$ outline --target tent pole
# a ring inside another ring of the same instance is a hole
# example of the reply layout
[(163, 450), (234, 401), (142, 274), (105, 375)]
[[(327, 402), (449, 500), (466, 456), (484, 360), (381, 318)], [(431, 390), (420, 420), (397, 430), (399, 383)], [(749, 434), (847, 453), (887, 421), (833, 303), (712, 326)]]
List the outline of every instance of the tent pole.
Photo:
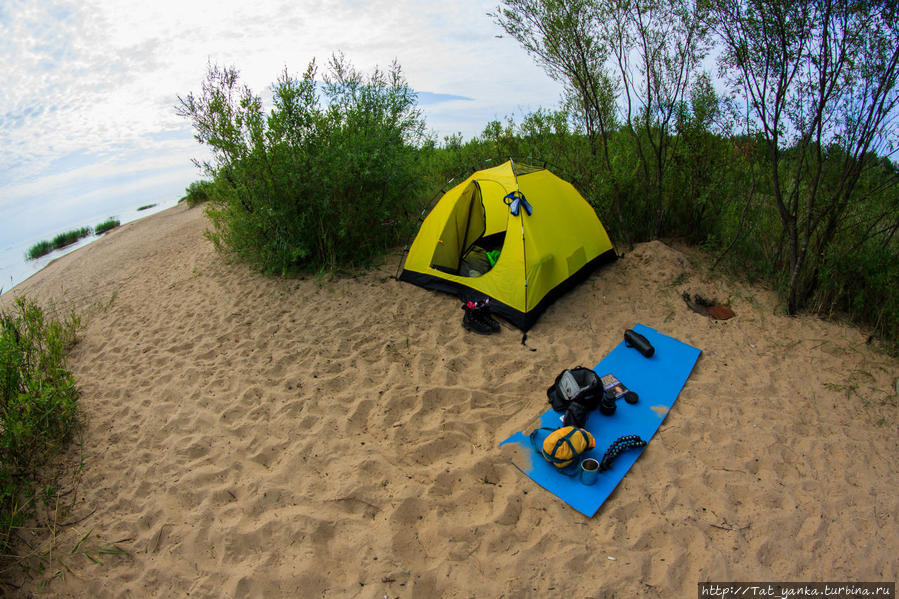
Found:
[[(524, 290), (525, 294), (524, 303), (524, 312), (527, 313), (528, 307), (528, 292), (527, 269), (526, 256), (525, 233), (523, 224), (524, 222), (524, 215), (519, 211), (519, 216), (521, 227), (522, 249), (524, 280)], [(520, 194), (520, 192), (514, 160), (510, 155), (509, 160), (512, 170), (516, 188), (516, 193)]]

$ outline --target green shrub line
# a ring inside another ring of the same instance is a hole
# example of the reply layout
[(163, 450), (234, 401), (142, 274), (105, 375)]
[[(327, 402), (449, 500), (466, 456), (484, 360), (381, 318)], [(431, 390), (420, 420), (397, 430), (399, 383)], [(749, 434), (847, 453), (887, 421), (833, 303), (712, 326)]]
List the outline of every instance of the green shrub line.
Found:
[(91, 227), (83, 227), (83, 228), (71, 230), (57, 235), (53, 238), (52, 243), (54, 249), (59, 249), (75, 243), (81, 239), (90, 236), (93, 232)]
[(272, 88), (274, 109), (267, 111), (263, 99), (239, 84), (237, 69), (211, 66), (201, 93), (180, 98), (179, 114), (193, 122), (198, 140), (212, 148), (213, 162), (204, 166), (213, 179), (188, 189), (187, 201), (195, 202), (207, 196), (210, 200), (206, 212), (213, 224), (208, 236), (218, 248), (225, 248), (267, 273), (287, 274), (302, 271), (331, 271), (365, 265), (408, 237), (414, 223), (405, 216), (416, 212), (423, 181), (418, 170), (418, 147), (424, 136), (424, 123), (414, 94), (396, 63), (385, 71), (376, 68), (369, 76), (358, 72), (342, 55), (334, 55), (317, 85), (318, 68), (313, 60), (299, 79), (284, 72)]
[[(540, 109), (517, 119), (489, 122), (479, 136), (465, 141), (459, 133), (438, 140), (426, 135), (416, 99), (395, 63), (389, 71), (362, 76), (340, 55), (335, 55), (321, 78), (314, 60), (300, 78), (284, 73), (272, 87), (274, 109), (240, 82), (236, 68), (210, 65), (201, 93), (179, 98), (178, 113), (193, 124), (197, 140), (211, 150), (211, 161), (198, 163), (209, 180), (193, 182), (182, 199), (192, 206), (204, 203), (212, 227), (206, 234), (219, 250), (229, 252), (265, 273), (332, 272), (364, 266), (390, 248), (409, 242), (434, 193), (460, 172), (470, 173), (488, 157), (498, 164), (512, 156), (548, 164), (575, 187), (596, 210), (617, 248), (625, 252), (635, 243), (661, 238), (682, 240), (709, 253), (712, 268), (725, 269), (750, 283), (762, 282), (777, 290), (787, 313), (812, 312), (826, 316), (848, 315), (855, 324), (869, 327), (891, 352), (899, 351), (899, 189), (899, 167), (875, 145), (862, 152), (820, 136), (812, 143), (796, 136), (775, 142), (756, 131), (745, 132), (738, 104), (717, 92), (709, 77), (700, 73), (684, 91), (662, 130), (655, 114), (645, 113), (646, 123), (621, 119), (613, 103), (586, 106), (575, 96), (555, 110)], [(587, 134), (585, 111), (591, 119), (604, 118), (602, 130)], [(615, 86), (595, 88), (610, 98)], [(789, 181), (791, 195), (785, 197), (783, 181)]]
[[(781, 230), (776, 212), (753, 196), (758, 169), (756, 165), (764, 151), (761, 142), (747, 138), (697, 133), (685, 134), (669, 178), (662, 218), (664, 238), (683, 240), (704, 250), (717, 266), (750, 283), (761, 282), (777, 289), (782, 299), (786, 297), (784, 273), (775, 263)], [(433, 193), (455, 177), (454, 184), (484, 164), (487, 156), (494, 165), (510, 156), (534, 157), (574, 184), (598, 213), (620, 252), (631, 244), (652, 239), (652, 213), (636, 171), (622, 177), (624, 189), (630, 190), (626, 201), (614, 206), (607, 182), (600, 179), (583, 158), (589, 154), (588, 139), (571, 130), (567, 113), (540, 110), (518, 121), (490, 122), (479, 136), (464, 142), (459, 135), (447, 137), (440, 143), (428, 142), (416, 151), (415, 171), (422, 182), (413, 209), (403, 210), (394, 225), (407, 236), (398, 235), (399, 243), (411, 242), (419, 216), (435, 198)], [(899, 353), (899, 279), (899, 236), (885, 243), (884, 236), (857, 237), (858, 229), (884, 211), (894, 189), (887, 184), (899, 175), (898, 166), (885, 159), (869, 169), (859, 202), (854, 205), (852, 219), (839, 229), (837, 239), (824, 254), (818, 280), (805, 309), (829, 317), (844, 315), (858, 325), (869, 327), (891, 353)], [(251, 226), (242, 220), (247, 211), (235, 198), (236, 171), (223, 170), (211, 181), (196, 181), (182, 200), (208, 203), (207, 211), (219, 220), (220, 231), (213, 237), (221, 250), (231, 250), (225, 218), (233, 218), (236, 233)], [(632, 158), (625, 134), (612, 137), (611, 151), (618, 164), (627, 164)], [(292, 200), (276, 197), (272, 199), (290, 205), (303, 202), (302, 196)], [(288, 251), (291, 247), (285, 243), (269, 251)], [(337, 222), (347, 222), (340, 207)], [(279, 272), (257, 263), (262, 271)], [(307, 270), (318, 271), (321, 267), (307, 266)], [(290, 226), (286, 223), (269, 223), (273, 226)], [(266, 230), (261, 221), (254, 226)]]
[(81, 239), (89, 236), (93, 234), (93, 229), (90, 227), (84, 227), (58, 234), (50, 241), (41, 241), (32, 246), (26, 253), (26, 259), (31, 260), (38, 258), (54, 251), (75, 243)]
[(100, 223), (94, 227), (94, 233), (99, 236), (109, 231), (110, 230), (120, 226), (120, 221), (115, 218), (109, 218), (109, 219)]
[(29, 261), (45, 255), (53, 251), (53, 246), (51, 242), (44, 240), (35, 244), (26, 252), (26, 257)]
[(155, 204), (150, 204), (141, 206), (137, 208), (137, 211), (143, 211), (154, 207), (158, 204), (153, 203)]
[(192, 182), (186, 189), (185, 195), (179, 199), (179, 203), (186, 202), (189, 208), (193, 208), (210, 200), (213, 185), (213, 181), (201, 180)]
[[(74, 313), (61, 320), (50, 317), (33, 301), (20, 296), (11, 308), (0, 311), (0, 435), (0, 549), (7, 555), (15, 532), (33, 513), (34, 501), (38, 499), (39, 473), (67, 444), (76, 425), (78, 392), (74, 378), (65, 365), (67, 353), (75, 342), (80, 320)], [(53, 495), (45, 491), (44, 496)]]
[(112, 217), (92, 228), (88, 227), (77, 228), (57, 235), (50, 241), (43, 240), (35, 244), (28, 249), (26, 253), (26, 260), (32, 260), (37, 259), (54, 251), (75, 243), (86, 237), (93, 235), (101, 235), (116, 227), (120, 226), (120, 220)]

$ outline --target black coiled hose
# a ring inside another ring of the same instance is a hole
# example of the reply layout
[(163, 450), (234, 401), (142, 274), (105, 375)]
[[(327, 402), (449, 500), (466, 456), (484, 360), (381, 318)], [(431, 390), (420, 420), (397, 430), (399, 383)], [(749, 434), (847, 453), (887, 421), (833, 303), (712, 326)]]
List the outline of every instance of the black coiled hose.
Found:
[(599, 472), (604, 472), (610, 469), (614, 460), (623, 452), (629, 449), (638, 449), (646, 446), (647, 442), (643, 440), (637, 435), (627, 435), (619, 438), (611, 444), (609, 448), (604, 455), (599, 466)]

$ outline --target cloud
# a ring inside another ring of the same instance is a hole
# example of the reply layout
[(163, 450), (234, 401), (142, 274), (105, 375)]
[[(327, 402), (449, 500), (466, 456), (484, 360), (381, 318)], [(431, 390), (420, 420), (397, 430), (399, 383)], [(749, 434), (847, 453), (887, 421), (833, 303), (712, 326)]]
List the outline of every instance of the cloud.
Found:
[(13, 150), (0, 157), (0, 172), (23, 160), (40, 162), (49, 155), (74, 151), (82, 147), (106, 149), (134, 142), (155, 130), (168, 130), (179, 124), (172, 105), (172, 96), (198, 88), (208, 61), (238, 66), (245, 84), (262, 93), (285, 67), (299, 73), (314, 56), (322, 64), (339, 49), (363, 72), (398, 59), (413, 88), (427, 90), (420, 99), (423, 106), (464, 98), (471, 102), (490, 102), (519, 95), (516, 82), (528, 81), (527, 93), (539, 104), (554, 103), (559, 91), (512, 41), (495, 38), (496, 28), (485, 14), (493, 4), (473, 1), (436, 4), (406, 0), (376, 0), (368, 2), (230, 2), (217, 0), (85, 2), (81, 0), (9, 0), (0, 25), (0, 54), (8, 66), (0, 95), (0, 144)]
[(8, 210), (11, 203), (43, 206), (44, 213), (60, 208), (63, 197), (91, 200), (128, 180), (147, 182), (154, 176), (180, 177), (184, 185), (200, 175), (191, 165), (190, 158), (202, 158), (205, 149), (192, 141), (188, 123), (176, 116), (176, 97), (199, 89), (209, 62), (238, 67), (243, 82), (264, 98), (283, 68), (299, 74), (314, 57), (323, 69), (332, 53), (341, 50), (362, 73), (398, 60), (412, 88), (416, 89), (428, 126), (439, 136), (461, 131), (465, 137), (477, 135), (489, 120), (557, 103), (560, 90), (511, 39), (496, 37), (497, 29), (486, 13), (494, 7), (494, 1), (470, 0), (437, 3), (423, 0), (326, 1), (322, 0), (159, 0), (150, 3), (143, 0), (3, 0), (0, 9), (0, 141), (0, 210)]
[(426, 106), (454, 101), (474, 101), (474, 99), (470, 97), (451, 94), (438, 93), (423, 91), (417, 93), (417, 97), (419, 105)]
[[(153, 68), (153, 52), (144, 42), (111, 49), (105, 42), (106, 18), (89, 4), (79, 5), (68, 2), (25, 2), (14, 0), (9, 10), (16, 14), (16, 18), (3, 21), (0, 27), (0, 52), (8, 66), (0, 93), (1, 119), (5, 126), (0, 131), (0, 145), (12, 150), (0, 155), (0, 172), (7, 171), (5, 180), (34, 174), (52, 157), (88, 147), (99, 150), (116, 147), (140, 133), (130, 115), (141, 114), (147, 105), (142, 99), (122, 93), (136, 78), (136, 73)], [(11, 177), (8, 171), (17, 166)]]
[(60, 198), (72, 196), (72, 189), (91, 188), (101, 188), (120, 183), (130, 178), (137, 178), (162, 171), (188, 166), (179, 154), (189, 150), (177, 141), (162, 147), (170, 151), (161, 151), (158, 145), (151, 150), (131, 149), (127, 153), (115, 154), (90, 154), (83, 152), (77, 152), (57, 158), (48, 168), (49, 173), (5, 187), (2, 205), (13, 204), (31, 197), (53, 197)]
[(185, 140), (172, 140), (165, 143), (163, 149), (133, 150), (119, 155), (76, 153), (57, 159), (51, 166), (58, 171), (5, 187), (0, 202), (0, 238), (5, 246), (11, 240), (26, 237), (32, 242), (86, 218), (117, 215), (141, 203), (174, 202), (180, 196), (189, 181), (200, 178), (196, 168), (179, 157), (187, 150), (176, 146), (185, 144)]

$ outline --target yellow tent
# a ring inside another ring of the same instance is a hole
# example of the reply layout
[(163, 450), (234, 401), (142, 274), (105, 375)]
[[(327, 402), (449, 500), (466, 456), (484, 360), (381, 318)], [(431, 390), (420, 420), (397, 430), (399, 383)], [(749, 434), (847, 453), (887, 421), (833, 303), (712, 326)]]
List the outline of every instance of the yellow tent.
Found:
[(598, 266), (617, 257), (608, 235), (593, 209), (573, 186), (546, 169), (509, 160), (498, 166), (477, 171), (443, 195), (423, 221), (406, 257), (399, 279), (431, 289), (454, 293), (464, 300), (491, 297), (491, 310), (526, 332), (552, 301), (587, 276)]

